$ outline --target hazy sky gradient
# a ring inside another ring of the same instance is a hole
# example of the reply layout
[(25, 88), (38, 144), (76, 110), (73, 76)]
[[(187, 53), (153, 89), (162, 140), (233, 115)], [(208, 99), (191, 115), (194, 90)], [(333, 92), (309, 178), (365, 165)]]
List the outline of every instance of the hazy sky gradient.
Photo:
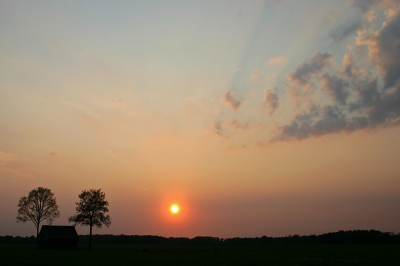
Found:
[[(18, 199), (37, 186), (49, 187), (55, 194), (62, 215), (53, 224), (68, 225), (67, 217), (74, 214), (78, 195), (83, 189), (102, 188), (110, 204), (111, 227), (93, 231), (102, 234), (185, 236), (211, 235), (219, 237), (274, 236), (318, 234), (340, 230), (369, 229), (400, 232), (400, 50), (400, 0), (258, 1), (0, 1), (0, 235), (32, 235), (36, 232), (32, 223), (16, 223)], [(174, 217), (168, 211), (172, 203), (180, 204), (181, 213)], [(89, 228), (77, 227), (80, 234), (88, 234)]]

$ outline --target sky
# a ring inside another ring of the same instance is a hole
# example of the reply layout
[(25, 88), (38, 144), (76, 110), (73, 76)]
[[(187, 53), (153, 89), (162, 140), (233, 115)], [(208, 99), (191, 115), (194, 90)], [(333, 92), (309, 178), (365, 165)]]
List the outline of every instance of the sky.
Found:
[[(54, 193), (61, 215), (53, 225), (68, 225), (68, 217), (74, 215), (78, 195), (85, 189), (100, 189), (107, 195), (112, 226), (93, 229), (95, 234), (153, 235), (180, 237), (210, 236), (221, 237), (253, 237), (321, 234), (341, 230), (375, 230), (400, 233), (400, 0), (337, 0), (159, 1), (15, 1), (5, 0), (0, 4), (0, 235), (29, 236), (37, 232), (32, 222), (16, 223), (18, 200), (34, 188), (47, 187)], [(168, 210), (173, 203), (179, 206), (180, 212), (174, 215)], [(89, 234), (89, 227), (77, 226), (78, 234)]]

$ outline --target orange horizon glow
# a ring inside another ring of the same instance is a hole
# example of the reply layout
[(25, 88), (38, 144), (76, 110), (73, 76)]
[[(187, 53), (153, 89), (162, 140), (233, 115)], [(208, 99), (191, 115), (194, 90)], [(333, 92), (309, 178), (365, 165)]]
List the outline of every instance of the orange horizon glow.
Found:
[(161, 203), (159, 211), (159, 215), (160, 213), (164, 223), (167, 222), (167, 224), (165, 224), (167, 227), (172, 226), (171, 229), (177, 226), (180, 228), (185, 225), (190, 224), (190, 220), (193, 218), (192, 215), (188, 215), (191, 208), (188, 206), (190, 205), (187, 199), (187, 195), (181, 191), (172, 191), (174, 192), (169, 192), (164, 195), (164, 199), (159, 203)]

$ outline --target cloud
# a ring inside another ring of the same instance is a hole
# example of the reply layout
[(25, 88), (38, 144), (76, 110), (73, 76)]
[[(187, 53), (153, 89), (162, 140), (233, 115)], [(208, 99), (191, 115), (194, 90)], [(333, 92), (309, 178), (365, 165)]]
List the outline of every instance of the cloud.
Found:
[[(319, 112), (315, 112), (314, 114), (303, 114), (297, 115), (293, 121), (288, 125), (284, 126), (280, 128), (280, 134), (272, 139), (271, 141), (291, 140), (294, 139), (299, 140), (306, 139), (312, 136), (318, 137), (330, 133), (337, 133), (344, 129), (346, 125), (346, 120), (344, 115), (337, 107), (328, 105), (321, 110), (322, 115), (320, 117), (318, 116)], [(313, 121), (314, 116), (318, 117), (317, 121)]]
[(279, 127), (279, 134), (272, 138), (271, 142), (286, 140), (300, 140), (312, 137), (318, 137), (329, 134), (336, 133), (345, 132), (349, 133), (358, 130), (369, 128), (374, 128), (378, 126), (395, 126), (400, 125), (400, 84), (389, 92), (379, 92), (377, 80), (374, 80), (358, 89), (358, 100), (347, 105), (348, 114), (345, 109), (335, 105), (327, 105), (323, 107), (315, 107), (314, 112), (304, 112), (295, 116), (295, 118), (287, 125)]
[(365, 110), (366, 117), (368, 122), (368, 126), (373, 127), (380, 125), (390, 126), (395, 125), (399, 125), (400, 117), (400, 83), (393, 89), (389, 91), (379, 91), (377, 79), (371, 82), (366, 84), (358, 90), (359, 100), (350, 106), (356, 106), (355, 110)]
[(400, 38), (400, 13), (387, 21), (379, 31), (368, 31), (357, 38), (357, 44), (362, 45), (367, 45), (368, 47), (370, 59), (384, 75), (385, 89), (387, 89), (395, 85), (400, 78), (400, 44), (399, 46)]
[[(301, 140), (313, 137), (320, 137), (328, 134), (349, 133), (359, 130), (383, 127), (400, 126), (400, 45), (400, 12), (389, 18), (379, 30), (358, 30), (357, 48), (354, 53), (345, 54), (343, 58), (343, 66), (339, 68), (332, 67), (330, 61), (333, 55), (325, 53), (318, 53), (313, 56), (297, 67), (295, 71), (287, 75), (290, 81), (288, 92), (294, 91), (293, 87), (300, 89), (315, 81), (315, 89), (310, 91), (303, 91), (302, 97), (309, 97), (312, 103), (307, 110), (300, 111), (288, 122), (278, 127), (278, 133), (270, 140), (271, 142), (280, 141)], [(330, 99), (318, 96), (319, 90), (325, 91), (329, 94)], [(373, 5), (383, 5), (389, 1), (382, 0), (381, 2), (373, 1)], [(362, 8), (367, 10), (367, 6)]]
[(344, 39), (348, 37), (354, 33), (356, 33), (359, 29), (363, 27), (363, 24), (360, 22), (355, 22), (349, 25), (342, 25), (335, 29), (330, 31), (329, 34), (334, 40), (334, 42), (338, 43), (342, 41)]
[(229, 91), (222, 96), (221, 101), (223, 103), (230, 107), (233, 110), (237, 110), (240, 108), (241, 104), (237, 97), (233, 96), (233, 94), (235, 91), (236, 90), (232, 90), (230, 91)]
[(314, 90), (314, 85), (312, 81), (313, 78), (319, 77), (324, 70), (329, 68), (334, 57), (334, 55), (330, 53), (326, 52), (316, 52), (305, 60), (292, 72), (285, 75), (289, 80), (288, 88), (288, 92), (292, 97), (295, 100), (296, 106), (298, 109), (303, 101), (309, 101), (310, 92)]
[(288, 59), (286, 57), (282, 56), (276, 56), (278, 57), (274, 57), (269, 60), (268, 63), (272, 65), (279, 65), (284, 64), (288, 62)]
[(269, 109), (270, 113), (271, 116), (279, 106), (280, 102), (278, 95), (274, 93), (273, 92), (271, 89), (267, 89), (264, 93), (264, 101), (263, 105), (265, 106)]
[(368, 21), (370, 22), (374, 20), (377, 16), (375, 11), (385, 9), (385, 14), (387, 18), (390, 18), (394, 16), (399, 13), (400, 9), (400, 2), (397, 0), (355, 0), (353, 4), (353, 6), (358, 7), (363, 13), (363, 19)]
[(323, 69), (329, 67), (334, 56), (333, 54), (326, 52), (316, 52), (307, 60), (297, 67), (295, 71), (286, 75), (289, 81), (298, 83), (300, 85), (305, 85), (309, 83), (310, 79), (314, 76), (318, 75)]
[(354, 80), (359, 80), (363, 77), (361, 72), (366, 72), (362, 69), (364, 68), (359, 68), (357, 65), (358, 58), (357, 57), (354, 53), (346, 53), (343, 58), (342, 63), (342, 69), (340, 70), (342, 74), (343, 74), (347, 77)]
[(355, 0), (353, 4), (353, 6), (355, 6), (361, 9), (362, 12), (365, 13), (370, 10), (371, 7), (377, 2), (379, 2), (379, 0)]
[(374, 80), (368, 83), (364, 83), (358, 90), (357, 94), (359, 98), (358, 100), (349, 104), (349, 108), (351, 112), (352, 111), (358, 110), (361, 108), (368, 108), (379, 103), (381, 100), (381, 95), (379, 91), (378, 90), (378, 84), (377, 79)]
[(393, 9), (391, 10), (398, 8), (400, 4), (399, 0), (355, 0), (353, 4), (353, 6), (360, 8), (360, 9), (364, 14), (372, 9), (384, 9), (388, 10)]
[(325, 15), (324, 22), (324, 23), (329, 24), (337, 20), (337, 18), (343, 10), (343, 8), (344, 7), (340, 6), (336, 9), (333, 9), (329, 10), (329, 13)]
[(386, 10), (385, 11), (385, 16), (386, 14), (387, 18), (389, 18), (393, 17), (400, 12), (400, 2), (397, 2), (397, 4), (395, 4), (390, 7)]
[(212, 127), (211, 132), (218, 137), (228, 139), (228, 137), (223, 133), (222, 124), (220, 122), (216, 122)]
[(326, 90), (331, 97), (337, 102), (342, 105), (346, 105), (346, 101), (349, 94), (347, 87), (348, 86), (347, 82), (340, 78), (334, 75), (325, 74), (320, 78), (322, 85), (322, 89)]
[(234, 120), (233, 119), (229, 125), (231, 127), (235, 129), (241, 129), (245, 130), (250, 128), (249, 123), (247, 122), (241, 122), (235, 119)]
[[(207, 131), (209, 131), (214, 135), (220, 138), (227, 139), (229, 139), (229, 137), (227, 136), (223, 127), (223, 124), (220, 122), (216, 122), (212, 125), (211, 129), (207, 129)], [(233, 119), (226, 123), (225, 124), (225, 125), (234, 130), (245, 130), (250, 129), (250, 123), (248, 122), (242, 122), (236, 119)]]

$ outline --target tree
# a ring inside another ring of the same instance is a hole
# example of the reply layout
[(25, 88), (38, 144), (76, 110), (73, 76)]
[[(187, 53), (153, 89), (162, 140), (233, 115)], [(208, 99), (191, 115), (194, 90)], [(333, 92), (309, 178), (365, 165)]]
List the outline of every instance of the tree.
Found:
[(38, 240), (39, 228), (42, 221), (47, 220), (48, 224), (52, 224), (53, 220), (60, 216), (60, 212), (56, 203), (56, 199), (50, 189), (42, 187), (38, 187), (29, 192), (28, 197), (25, 196), (20, 199), (18, 205), (18, 209), (17, 222), (21, 222), (26, 223), (29, 219), (33, 222), (37, 229), (37, 238)]
[(94, 224), (97, 228), (101, 228), (104, 223), (108, 228), (111, 224), (111, 219), (109, 215), (104, 215), (109, 211), (108, 208), (109, 204), (105, 198), (105, 193), (100, 191), (101, 189), (96, 190), (91, 188), (89, 191), (85, 190), (79, 195), (80, 201), (75, 203), (77, 204), (76, 210), (77, 214), (68, 218), (69, 222), (73, 222), (75, 226), (78, 224), (85, 225), (89, 225), (90, 227), (89, 246), (89, 250), (91, 250), (92, 228)]

